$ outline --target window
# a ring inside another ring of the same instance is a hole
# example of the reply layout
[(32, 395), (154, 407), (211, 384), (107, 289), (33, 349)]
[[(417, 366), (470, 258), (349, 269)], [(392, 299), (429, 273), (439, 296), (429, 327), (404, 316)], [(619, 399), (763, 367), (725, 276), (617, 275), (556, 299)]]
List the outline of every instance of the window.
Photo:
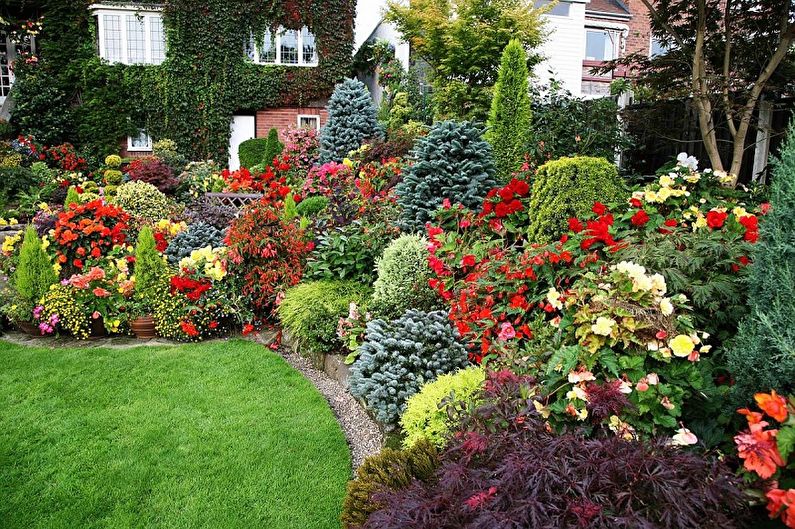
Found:
[(300, 128), (307, 128), (316, 130), (320, 130), (320, 115), (298, 115), (297, 120), (297, 126)]
[(588, 29), (586, 32), (586, 46), (585, 59), (593, 61), (607, 61), (615, 59), (615, 52), (617, 40), (617, 33), (602, 29)]
[[(545, 14), (550, 15), (568, 17), (570, 13), (570, 2), (559, 1)], [(552, 2), (549, 0), (535, 0), (535, 8), (537, 9), (547, 6)]]
[(254, 62), (260, 64), (271, 64), (301, 66), (315, 66), (319, 63), (315, 35), (305, 27), (300, 30), (288, 30), (281, 28), (275, 31), (266, 30), (263, 36), (261, 45), (258, 45), (254, 36), (251, 37), (245, 47), (246, 55)]
[(135, 64), (160, 64), (165, 60), (166, 50), (166, 37), (160, 13), (152, 8), (148, 10), (132, 7), (118, 6), (113, 8), (100, 4), (94, 4), (92, 8), (98, 19), (99, 50), (100, 56), (112, 63)]
[(128, 146), (127, 150), (130, 152), (152, 151), (152, 139), (145, 130), (141, 129), (137, 136), (128, 136)]
[(650, 51), (649, 55), (651, 58), (666, 54), (670, 49), (668, 45), (664, 42), (652, 36), (650, 40)]

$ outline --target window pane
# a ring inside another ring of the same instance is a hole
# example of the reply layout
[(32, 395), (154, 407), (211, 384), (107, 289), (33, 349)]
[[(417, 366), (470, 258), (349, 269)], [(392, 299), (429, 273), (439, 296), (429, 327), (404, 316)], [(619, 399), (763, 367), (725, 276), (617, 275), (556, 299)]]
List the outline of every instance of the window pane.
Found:
[(121, 21), (119, 15), (103, 15), (104, 37), (105, 59), (114, 62), (120, 62), (122, 59), (122, 48)]
[(159, 64), (165, 60), (166, 40), (162, 19), (158, 16), (154, 16), (150, 18), (150, 33), (152, 56), (152, 63)]
[(306, 128), (318, 130), (320, 128), (319, 125), (320, 123), (319, 116), (299, 116), (299, 128)]
[(586, 60), (605, 61), (613, 59), (613, 41), (609, 32), (601, 30), (588, 30), (586, 34)]
[(8, 47), (5, 33), (0, 33), (0, 97), (5, 98), (9, 93), (11, 86), (11, 73), (9, 67)]
[(151, 139), (145, 130), (141, 130), (137, 136), (131, 136), (130, 147), (136, 149), (149, 149), (151, 146)]
[(313, 64), (317, 63), (317, 53), (314, 33), (310, 32), (308, 28), (303, 27), (302, 32), (303, 64)]
[(650, 56), (654, 57), (666, 54), (668, 50), (667, 45), (663, 42), (653, 37), (651, 39)]
[(136, 64), (146, 62), (144, 20), (135, 15), (127, 15), (126, 19), (127, 25), (127, 56), (129, 64)]
[[(570, 8), (570, 3), (568, 2), (560, 1), (554, 5), (551, 10), (546, 13), (550, 15), (561, 16), (569, 16)], [(535, 4), (535, 8), (539, 8), (547, 6), (550, 2), (550, 0), (536, 0)]]
[(298, 32), (295, 30), (285, 30), (281, 36), (281, 64), (298, 64), (299, 60), (298, 39)]
[(266, 30), (263, 39), (263, 43), (259, 50), (259, 62), (272, 64), (276, 62), (277, 54), (277, 50), (275, 40), (275, 35), (270, 30)]

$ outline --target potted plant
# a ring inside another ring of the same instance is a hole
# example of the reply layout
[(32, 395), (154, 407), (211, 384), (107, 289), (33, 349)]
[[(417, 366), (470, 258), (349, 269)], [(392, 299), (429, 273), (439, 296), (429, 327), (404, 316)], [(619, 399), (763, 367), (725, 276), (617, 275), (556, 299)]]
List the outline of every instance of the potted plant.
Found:
[(167, 273), (167, 266), (162, 256), (156, 248), (156, 242), (152, 230), (148, 226), (141, 229), (136, 243), (135, 254), (135, 288), (132, 303), (130, 319), (131, 329), (139, 339), (148, 339), (156, 336), (155, 322), (151, 312), (151, 303), (157, 293), (157, 289), (162, 283), (160, 279)]
[(34, 310), (38, 302), (47, 292), (52, 284), (57, 283), (57, 278), (51, 262), (34, 227), (30, 226), (26, 229), (19, 256), (19, 260), (15, 271), (11, 278), (12, 302), (8, 310), (8, 315), (22, 331), (33, 336), (42, 336), (43, 334), (39, 327), (34, 321)]

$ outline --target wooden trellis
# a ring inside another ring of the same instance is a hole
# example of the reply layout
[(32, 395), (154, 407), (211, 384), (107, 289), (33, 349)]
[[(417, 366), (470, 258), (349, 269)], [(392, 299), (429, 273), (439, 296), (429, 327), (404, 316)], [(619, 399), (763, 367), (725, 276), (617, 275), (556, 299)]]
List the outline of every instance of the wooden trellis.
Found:
[(263, 195), (259, 194), (226, 193), (205, 193), (205, 198), (209, 203), (214, 205), (232, 207), (238, 210), (241, 209), (250, 203), (260, 199)]

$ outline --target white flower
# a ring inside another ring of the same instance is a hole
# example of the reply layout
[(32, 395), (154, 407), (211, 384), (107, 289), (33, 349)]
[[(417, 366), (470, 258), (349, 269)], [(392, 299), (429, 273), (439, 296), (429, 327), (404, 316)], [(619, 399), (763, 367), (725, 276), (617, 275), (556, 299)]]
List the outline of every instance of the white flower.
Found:
[(632, 392), (632, 387), (631, 389), (632, 384), (626, 381), (622, 381), (619, 388), (621, 393), (628, 394)]
[(616, 324), (615, 320), (601, 316), (597, 318), (597, 320), (591, 327), (592, 333), (603, 336), (610, 336), (613, 328)]
[(697, 171), (698, 167), (698, 160), (693, 156), (688, 156), (687, 153), (683, 152), (677, 156), (677, 164), (682, 167), (686, 167), (692, 171)]
[(677, 446), (684, 446), (696, 444), (698, 442), (698, 438), (688, 429), (683, 427), (678, 430), (676, 434), (672, 437), (671, 444)]
[(649, 373), (647, 376), (647, 380), (649, 385), (657, 385), (659, 382), (659, 376), (655, 373)]
[(660, 310), (664, 316), (669, 316), (673, 314), (674, 308), (669, 298), (663, 298), (660, 303)]
[(549, 289), (546, 298), (547, 300), (552, 307), (559, 310), (563, 306), (560, 300), (560, 293), (553, 287)]

